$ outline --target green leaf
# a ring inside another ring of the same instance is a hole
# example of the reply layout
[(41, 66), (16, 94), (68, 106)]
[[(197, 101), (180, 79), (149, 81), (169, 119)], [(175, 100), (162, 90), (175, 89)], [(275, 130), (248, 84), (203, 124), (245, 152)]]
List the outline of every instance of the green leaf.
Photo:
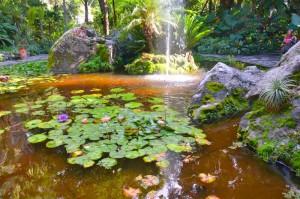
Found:
[(31, 113), (32, 115), (37, 116), (44, 116), (46, 114), (45, 111), (35, 111)]
[(16, 113), (26, 113), (30, 110), (27, 108), (19, 108), (21, 109), (16, 109)]
[(83, 90), (72, 90), (71, 93), (74, 94), (80, 94), (86, 92)]
[(111, 151), (109, 154), (110, 157), (113, 158), (117, 159), (122, 158), (124, 158), (126, 155), (126, 151), (120, 150), (118, 151)]
[(118, 93), (124, 91), (124, 89), (122, 88), (114, 88), (109, 90), (111, 91), (109, 92)]
[(30, 121), (25, 124), (25, 127), (30, 129), (37, 128), (42, 122), (42, 120), (38, 119)]
[(49, 141), (46, 143), (46, 147), (49, 148), (55, 148), (62, 145), (63, 143), (63, 141), (59, 140), (54, 140), (56, 141), (52, 140), (54, 141)]
[(125, 101), (129, 101), (136, 100), (137, 97), (133, 94), (135, 93), (124, 93), (126, 94), (122, 94), (122, 100)]
[(164, 101), (164, 99), (160, 98), (149, 98), (147, 101), (154, 104), (163, 103)]
[(97, 160), (101, 158), (102, 156), (102, 151), (100, 149), (87, 153), (87, 156), (92, 160)]
[(16, 104), (12, 107), (16, 108), (20, 108), (27, 107), (27, 104), (23, 103), (19, 104)]
[(171, 163), (167, 160), (165, 159), (161, 161), (156, 163), (157, 166), (161, 168), (165, 168), (169, 166), (170, 164)]
[(175, 152), (179, 153), (185, 151), (185, 147), (183, 146), (182, 146), (175, 144), (169, 144), (167, 145), (168, 149), (169, 149)]
[(129, 108), (132, 109), (137, 108), (141, 106), (143, 106), (143, 104), (139, 102), (129, 102), (131, 103), (126, 103), (125, 106), (125, 108)]
[(82, 156), (76, 157), (75, 162), (77, 164), (81, 165), (85, 168), (87, 168), (93, 166), (95, 163), (91, 158), (86, 155), (84, 155)]
[(109, 169), (116, 165), (117, 164), (117, 160), (113, 158), (106, 158), (102, 159), (101, 161), (99, 161), (97, 165), (104, 167), (105, 169)]
[(168, 109), (168, 106), (164, 105), (155, 105), (151, 106), (151, 108), (152, 110), (160, 112), (165, 111)]
[(50, 96), (49, 96), (47, 100), (48, 102), (61, 101), (65, 99), (65, 97), (61, 95), (55, 94)]
[(148, 163), (148, 162), (152, 162), (157, 160), (157, 157), (154, 155), (148, 155), (150, 156), (145, 156), (143, 159), (144, 161)]
[(47, 136), (43, 134), (37, 134), (32, 136), (31, 135), (28, 139), (27, 138), (28, 142), (33, 143), (37, 143), (45, 141), (47, 138)]
[(0, 111), (0, 117), (11, 114), (11, 111)]
[(4, 133), (5, 131), (4, 130), (0, 130), (0, 135)]
[(137, 151), (128, 151), (130, 152), (126, 152), (126, 156), (125, 157), (129, 159), (134, 159), (140, 157), (140, 153)]

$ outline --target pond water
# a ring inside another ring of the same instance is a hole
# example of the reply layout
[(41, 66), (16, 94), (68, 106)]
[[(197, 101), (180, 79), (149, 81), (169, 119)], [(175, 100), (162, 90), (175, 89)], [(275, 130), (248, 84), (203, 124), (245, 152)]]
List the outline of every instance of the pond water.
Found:
[[(123, 186), (139, 187), (134, 179), (139, 175), (157, 175), (162, 181), (159, 186), (146, 189), (141, 188), (143, 195), (152, 190), (156, 190), (167, 198), (184, 198), (189, 199), (204, 198), (212, 194), (222, 198), (252, 199), (257, 198), (283, 198), (282, 193), (289, 190), (288, 186), (297, 186), (297, 181), (287, 169), (279, 165), (270, 165), (257, 158), (254, 152), (246, 148), (228, 149), (236, 139), (239, 118), (230, 119), (213, 125), (208, 125), (203, 128), (204, 132), (213, 145), (200, 147), (191, 154), (197, 159), (188, 163), (183, 163), (183, 156), (189, 154), (180, 154), (173, 152), (167, 152), (166, 158), (171, 162), (170, 167), (163, 169), (157, 168), (155, 164), (145, 163), (142, 159), (126, 160), (119, 161), (117, 165), (110, 170), (97, 166), (85, 169), (77, 165), (67, 164), (67, 155), (64, 148), (48, 149), (44, 143), (34, 145), (27, 142), (27, 136), (22, 123), (24, 116), (13, 114), (0, 118), (0, 129), (9, 126), (13, 126), (10, 130), (1, 135), (0, 146), (0, 198), (91, 198), (112, 199), (123, 198)], [(108, 73), (102, 74), (72, 75), (63, 77), (62, 81), (47, 83), (37, 83), (28, 90), (8, 95), (2, 95), (0, 101), (0, 110), (11, 110), (13, 105), (17, 103), (39, 100), (50, 94), (59, 93), (69, 97), (72, 90), (83, 90), (87, 93), (93, 88), (101, 88), (101, 93), (106, 95), (111, 88), (120, 87), (136, 94), (142, 102), (148, 97), (159, 97), (164, 98), (165, 104), (185, 115), (188, 104), (203, 74), (184, 76), (127, 76)], [(199, 173), (209, 173), (217, 176), (216, 181), (210, 184), (205, 184), (199, 181)]]

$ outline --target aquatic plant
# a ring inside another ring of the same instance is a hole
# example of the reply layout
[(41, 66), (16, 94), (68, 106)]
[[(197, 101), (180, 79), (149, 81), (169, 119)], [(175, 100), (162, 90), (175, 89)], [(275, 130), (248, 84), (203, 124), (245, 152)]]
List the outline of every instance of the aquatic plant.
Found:
[(58, 116), (58, 121), (61, 123), (69, 121), (68, 120), (68, 116), (69, 118), (68, 114), (61, 114), (59, 115)]
[(283, 77), (285, 78), (277, 78), (273, 79), (267, 83), (265, 87), (262, 91), (259, 96), (259, 99), (263, 101), (264, 105), (270, 109), (276, 111), (278, 111), (291, 100), (291, 96), (295, 93), (293, 90), (296, 86), (294, 82), (287, 77)]
[[(63, 146), (69, 155), (68, 163), (81, 165), (86, 168), (96, 164), (108, 169), (116, 165), (119, 159), (125, 158), (129, 159), (142, 158), (146, 162), (156, 162), (156, 165), (163, 168), (168, 167), (170, 163), (165, 157), (165, 151), (170, 150), (178, 153), (192, 151), (196, 143), (200, 145), (210, 144), (201, 130), (188, 125), (190, 121), (185, 117), (179, 116), (179, 113), (169, 108), (163, 104), (163, 99), (157, 98), (150, 98), (145, 100), (152, 105), (149, 107), (138, 101), (136, 96), (132, 93), (125, 92), (123, 88), (115, 88), (110, 90), (109, 94), (103, 96), (99, 93), (100, 89), (93, 89), (93, 94), (86, 94), (82, 92), (71, 92), (72, 96), (69, 99), (59, 94), (54, 94), (40, 100), (26, 104), (14, 104), (16, 114), (20, 115), (25, 114), (29, 117), (25, 123), (25, 127), (29, 135), (28, 141), (31, 143), (40, 143), (46, 141), (46, 147), (53, 148)], [(41, 111), (45, 111), (43, 115), (32, 114)], [(26, 112), (18, 111), (18, 109), (26, 108)], [(34, 110), (28, 107), (32, 107), (36, 106)]]

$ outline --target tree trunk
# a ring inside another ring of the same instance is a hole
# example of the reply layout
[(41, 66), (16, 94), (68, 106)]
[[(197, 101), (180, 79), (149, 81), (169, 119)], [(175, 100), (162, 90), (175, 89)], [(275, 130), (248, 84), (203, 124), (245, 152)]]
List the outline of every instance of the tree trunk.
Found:
[(64, 30), (66, 33), (67, 29), (67, 15), (66, 4), (66, 0), (63, 0), (63, 8), (64, 22)]
[(43, 41), (44, 37), (44, 32), (43, 34), (44, 31), (42, 21), (43, 20), (39, 19), (39, 23), (40, 29), (41, 38)]
[(212, 11), (212, 0), (209, 0), (209, 12), (211, 15)]
[(114, 19), (114, 25), (116, 29), (117, 26), (117, 17), (115, 7), (115, 0), (113, 0), (112, 3), (113, 3), (113, 7)]
[(144, 34), (146, 38), (148, 45), (150, 53), (153, 52), (154, 52), (154, 48), (152, 38), (152, 33), (149, 27), (149, 25), (145, 24), (144, 25), (143, 29), (144, 33)]
[(108, 10), (107, 1), (105, 0), (98, 0), (99, 2), (100, 8), (103, 15), (104, 16), (102, 20), (104, 33), (107, 37), (109, 34), (109, 23)]
[(85, 14), (85, 23), (88, 24), (89, 23), (88, 14), (88, 0), (84, 0)]

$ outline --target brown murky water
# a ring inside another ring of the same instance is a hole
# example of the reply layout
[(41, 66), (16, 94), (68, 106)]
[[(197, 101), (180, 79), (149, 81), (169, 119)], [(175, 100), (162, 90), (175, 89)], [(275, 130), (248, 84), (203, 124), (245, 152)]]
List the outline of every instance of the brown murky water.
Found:
[[(32, 145), (27, 142), (27, 137), (22, 125), (23, 118), (13, 114), (0, 119), (0, 129), (7, 126), (14, 126), (10, 131), (0, 136), (0, 198), (90, 198), (111, 199), (124, 198), (122, 191), (123, 186), (137, 186), (133, 179), (141, 174), (146, 175), (150, 174), (159, 176), (163, 181), (159, 187), (154, 188), (169, 198), (201, 199), (213, 193), (223, 199), (283, 198), (282, 192), (288, 191), (287, 185), (298, 185), (285, 167), (270, 165), (258, 159), (252, 151), (246, 148), (228, 149), (236, 139), (236, 133), (238, 126), (239, 118), (227, 120), (214, 125), (207, 125), (204, 130), (212, 144), (196, 151), (192, 154), (199, 157), (195, 162), (182, 163), (182, 154), (168, 153), (167, 157), (171, 163), (170, 168), (159, 170), (154, 164), (144, 163), (142, 159), (120, 161), (113, 170), (107, 170), (96, 166), (86, 169), (66, 163), (67, 156), (63, 148), (47, 149), (44, 144)], [(128, 91), (137, 94), (142, 100), (148, 97), (163, 97), (166, 104), (184, 114), (192, 96), (202, 75), (188, 76), (131, 76), (115, 75), (108, 74), (73, 75), (65, 77), (64, 81), (44, 84), (36, 84), (29, 90), (14, 94), (1, 96), (0, 103), (0, 110), (10, 110), (13, 104), (25, 101), (33, 101), (48, 93), (59, 93), (68, 96), (72, 90), (82, 89), (88, 91), (92, 88), (101, 88), (104, 95), (113, 87), (123, 87)], [(210, 184), (203, 184), (197, 177), (199, 173), (209, 173), (217, 176), (217, 180)], [(150, 190), (141, 190), (146, 193)]]

